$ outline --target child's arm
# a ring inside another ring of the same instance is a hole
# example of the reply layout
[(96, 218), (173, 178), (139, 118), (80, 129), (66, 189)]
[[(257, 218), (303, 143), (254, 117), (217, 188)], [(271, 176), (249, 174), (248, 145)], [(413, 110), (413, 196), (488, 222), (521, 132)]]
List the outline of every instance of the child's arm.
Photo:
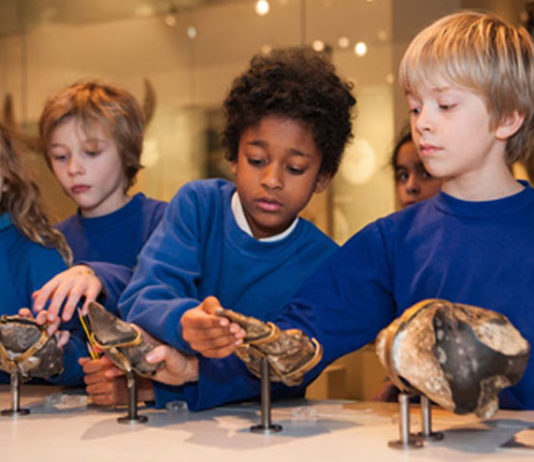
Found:
[[(121, 296), (118, 307), (121, 317), (139, 326), (161, 341), (190, 354), (194, 352), (188, 343), (183, 339), (180, 319), (187, 310), (197, 307), (204, 297), (202, 287), (209, 275), (206, 269), (207, 253), (210, 253), (210, 258), (217, 260), (211, 253), (213, 249), (207, 249), (209, 242), (208, 235), (215, 225), (211, 217), (222, 215), (216, 209), (223, 206), (219, 202), (218, 193), (194, 182), (183, 186), (167, 207), (163, 218), (145, 245), (138, 258), (138, 263), (131, 279)], [(217, 272), (212, 264), (210, 271)]]
[(196, 307), (185, 312), (181, 319), (182, 333), (185, 340), (189, 343), (192, 348), (206, 357), (221, 358), (232, 354), (235, 350), (242, 342), (245, 336), (245, 332), (238, 324), (230, 322), (227, 318), (219, 317), (214, 314), (217, 308), (222, 308), (216, 297), (207, 297), (201, 304)]

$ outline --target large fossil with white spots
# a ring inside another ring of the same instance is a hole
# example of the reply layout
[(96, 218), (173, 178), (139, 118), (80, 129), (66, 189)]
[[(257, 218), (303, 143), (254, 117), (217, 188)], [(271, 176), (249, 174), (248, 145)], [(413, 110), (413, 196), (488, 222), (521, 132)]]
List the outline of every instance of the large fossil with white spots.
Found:
[(18, 371), (22, 379), (37, 378), (48, 378), (63, 371), (63, 357), (61, 349), (57, 346), (57, 335), (48, 336), (45, 326), (40, 326), (32, 319), (16, 315), (10, 316), (3, 314), (0, 318), (0, 369), (10, 373)]
[(108, 311), (101, 305), (96, 302), (90, 302), (88, 309), (88, 315), (92, 339), (92, 342), (101, 349), (118, 368), (127, 372), (135, 371), (138, 375), (149, 377), (153, 375), (163, 364), (162, 362), (154, 364), (148, 364), (144, 358), (146, 354), (156, 346), (143, 339), (140, 331), (135, 325), (125, 322)]
[(220, 308), (215, 313), (219, 316), (228, 318), (232, 322), (239, 324), (246, 331), (246, 337), (235, 353), (239, 358), (243, 360), (251, 372), (257, 376), (261, 377), (261, 359), (266, 359), (270, 366), (270, 380), (275, 381), (280, 381), (289, 386), (299, 385), (302, 381), (304, 374), (315, 366), (320, 360), (322, 356), (322, 348), (316, 339), (311, 339), (298, 329), (290, 329), (281, 331), (276, 325), (271, 322), (266, 323), (255, 318), (243, 315), (234, 311)]
[(526, 367), (530, 349), (529, 344), (504, 315), (483, 308), (436, 299), (422, 300), (409, 309), (378, 334), (376, 347), (377, 353), (391, 380), (401, 391), (421, 393), (444, 408), (459, 414), (474, 412), (480, 417), (488, 418), (498, 410), (498, 394), (502, 389), (518, 382)]

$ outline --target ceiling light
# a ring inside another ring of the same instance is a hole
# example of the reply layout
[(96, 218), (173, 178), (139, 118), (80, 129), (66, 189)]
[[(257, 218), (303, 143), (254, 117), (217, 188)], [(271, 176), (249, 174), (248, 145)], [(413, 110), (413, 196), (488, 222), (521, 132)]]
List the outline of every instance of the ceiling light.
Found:
[(317, 52), (322, 52), (325, 48), (325, 43), (321, 40), (314, 40), (312, 44), (312, 48)]
[(174, 15), (172, 14), (166, 14), (164, 18), (164, 22), (167, 26), (172, 27), (176, 25), (176, 19)]
[(366, 43), (362, 41), (358, 42), (357, 42), (354, 47), (354, 52), (357, 56), (362, 57), (366, 55), (368, 50), (367, 47)]
[(270, 6), (268, 1), (266, 0), (258, 0), (255, 5), (255, 10), (258, 15), (262, 16), (267, 14), (270, 10)]
[(350, 43), (349, 38), (345, 36), (341, 36), (338, 40), (338, 44), (340, 48), (345, 49), (349, 47)]
[(187, 29), (187, 36), (191, 39), (192, 39), (196, 38), (197, 34), (197, 31), (195, 27), (193, 26), (189, 26)]

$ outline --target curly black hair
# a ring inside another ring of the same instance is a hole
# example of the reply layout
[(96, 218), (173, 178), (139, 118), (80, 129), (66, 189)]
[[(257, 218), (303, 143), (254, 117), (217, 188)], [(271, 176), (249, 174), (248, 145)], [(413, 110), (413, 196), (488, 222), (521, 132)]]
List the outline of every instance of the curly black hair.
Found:
[(321, 173), (335, 174), (337, 170), (346, 144), (353, 135), (352, 130), (351, 111), (356, 102), (351, 92), (352, 84), (343, 81), (336, 75), (335, 68), (325, 57), (309, 48), (300, 47), (274, 50), (267, 55), (259, 54), (253, 57), (247, 70), (234, 80), (232, 87), (224, 103), (226, 126), (222, 136), (222, 141), (227, 150), (225, 159), (236, 162), (240, 138), (244, 130), (259, 123), (264, 117), (272, 115), (301, 121), (310, 125), (315, 143), (322, 155)]

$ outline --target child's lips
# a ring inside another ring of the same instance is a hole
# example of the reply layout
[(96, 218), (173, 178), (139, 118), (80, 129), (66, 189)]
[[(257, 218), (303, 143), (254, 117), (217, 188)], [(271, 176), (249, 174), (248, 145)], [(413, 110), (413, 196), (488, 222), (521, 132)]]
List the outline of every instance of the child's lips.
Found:
[(78, 194), (83, 193), (89, 190), (90, 188), (90, 186), (81, 184), (82, 185), (75, 185), (71, 187), (71, 192), (74, 194)]
[(419, 148), (419, 153), (422, 157), (434, 154), (435, 153), (440, 150), (440, 148), (434, 145), (428, 144), (421, 144)]
[(259, 208), (265, 211), (270, 212), (275, 212), (279, 211), (281, 207), (281, 203), (277, 201), (269, 199), (259, 199), (257, 202)]

